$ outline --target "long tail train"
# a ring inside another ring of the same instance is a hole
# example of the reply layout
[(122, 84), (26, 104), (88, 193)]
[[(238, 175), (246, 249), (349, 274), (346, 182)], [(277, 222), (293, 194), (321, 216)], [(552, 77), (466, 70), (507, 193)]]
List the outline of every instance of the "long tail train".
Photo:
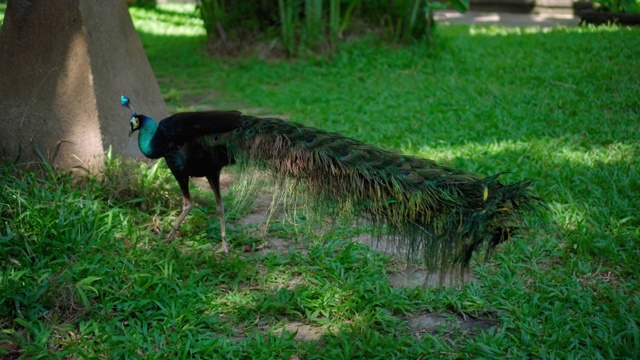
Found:
[(232, 131), (203, 138), (203, 142), (213, 148), (221, 145), (228, 149), (230, 155), (239, 165), (266, 170), (278, 181), (293, 179), (301, 186), (302, 192), (324, 208), (345, 208), (379, 225), (387, 224), (411, 255), (421, 255), (430, 268), (447, 268), (457, 264), (466, 266), (474, 252), (485, 243), (489, 250), (512, 237), (522, 227), (522, 214), (536, 210), (541, 201), (529, 191), (531, 181), (525, 181), (503, 186), (498, 180), (499, 175), (484, 178), (436, 164), (434, 161), (390, 152), (341, 135), (277, 119), (244, 116), (242, 125)]

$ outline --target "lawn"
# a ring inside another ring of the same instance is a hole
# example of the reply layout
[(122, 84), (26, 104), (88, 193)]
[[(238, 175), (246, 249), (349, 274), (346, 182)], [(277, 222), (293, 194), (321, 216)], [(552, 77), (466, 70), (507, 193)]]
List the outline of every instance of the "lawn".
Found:
[[(169, 246), (160, 240), (180, 210), (180, 191), (162, 161), (150, 166), (109, 158), (102, 178), (73, 179), (43, 165), (38, 172), (27, 172), (6, 162), (1, 166), (0, 239), (0, 358), (244, 358), (248, 359), (439, 358), (640, 358), (640, 291), (638, 286), (640, 223), (640, 124), (640, 30), (614, 26), (543, 29), (440, 25), (431, 48), (422, 43), (403, 46), (384, 44), (372, 38), (344, 40), (337, 55), (285, 61), (255, 57), (235, 59), (208, 57), (200, 20), (189, 6), (166, 5), (154, 10), (130, 10), (170, 111), (197, 109), (239, 109), (252, 114), (282, 114), (294, 121), (341, 133), (384, 148), (433, 159), (469, 171), (487, 175), (503, 172), (506, 183), (533, 178), (535, 192), (547, 201), (548, 217), (520, 238), (502, 246), (485, 262), (480, 255), (471, 263), (475, 280), (459, 287), (391, 287), (389, 277), (404, 268), (404, 262), (351, 241), (366, 229), (337, 225), (317, 234), (301, 215), (272, 221), (263, 235), (254, 224), (241, 219), (252, 210), (235, 206), (236, 187), (224, 195), (229, 209), (228, 239), (235, 246), (230, 256), (215, 255), (210, 244), (219, 242), (219, 228), (211, 191), (195, 191), (198, 205), (184, 223), (181, 237)], [(415, 320), (428, 317), (442, 320), (437, 327), (414, 328)], [(248, 251), (266, 243), (280, 251)], [(127, 118), (123, 118), (123, 131), (128, 131)]]

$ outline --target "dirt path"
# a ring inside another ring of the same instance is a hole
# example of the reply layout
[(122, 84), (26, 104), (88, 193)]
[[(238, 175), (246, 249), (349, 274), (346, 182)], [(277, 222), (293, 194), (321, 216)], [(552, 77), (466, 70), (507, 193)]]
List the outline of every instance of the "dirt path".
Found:
[(572, 14), (553, 13), (545, 14), (529, 14), (501, 12), (475, 11), (468, 11), (464, 15), (452, 10), (445, 10), (436, 12), (435, 19), (442, 23), (480, 25), (497, 25), (509, 27), (530, 27), (534, 26), (541, 27), (568, 26), (575, 26), (579, 24), (580, 19)]

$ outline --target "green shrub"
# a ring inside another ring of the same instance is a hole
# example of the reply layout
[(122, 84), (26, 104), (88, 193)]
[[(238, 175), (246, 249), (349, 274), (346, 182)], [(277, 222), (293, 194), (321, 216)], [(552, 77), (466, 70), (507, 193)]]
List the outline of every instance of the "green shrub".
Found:
[(282, 0), (274, 1), (254, 0), (238, 2), (227, 0), (202, 0), (199, 8), (208, 35), (211, 40), (226, 43), (230, 41), (244, 42), (252, 38), (271, 39), (275, 37), (279, 39), (285, 54), (291, 56), (309, 51), (335, 50), (339, 41), (346, 31), (356, 31), (356, 24), (364, 24), (368, 28), (375, 28), (377, 33), (387, 40), (406, 42), (424, 37), (430, 38), (430, 33), (434, 24), (433, 11), (446, 7), (452, 7), (461, 12), (465, 12), (469, 6), (469, 0), (452, 0), (441, 2), (429, 0), (372, 0), (368, 1), (356, 0)]
[(157, 0), (127, 0), (127, 4), (128, 6), (146, 8), (155, 8), (157, 4)]
[(600, 4), (603, 10), (614, 12), (635, 13), (640, 15), (640, 0), (596, 0), (593, 2)]
[(257, 0), (236, 1), (226, 0), (201, 0), (199, 8), (207, 33), (210, 38), (218, 38), (226, 42), (229, 38), (237, 38), (251, 34), (263, 32), (276, 25), (277, 21), (278, 6), (276, 2)]

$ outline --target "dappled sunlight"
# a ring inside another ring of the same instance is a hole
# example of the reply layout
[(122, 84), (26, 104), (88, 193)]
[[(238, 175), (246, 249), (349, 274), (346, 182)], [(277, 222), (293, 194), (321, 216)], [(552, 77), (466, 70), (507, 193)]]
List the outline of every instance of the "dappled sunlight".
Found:
[(552, 201), (547, 203), (554, 224), (556, 224), (565, 230), (574, 231), (580, 226), (585, 225), (585, 221), (589, 218), (589, 208), (584, 204), (576, 202), (570, 203), (563, 203), (555, 201)]
[[(599, 164), (609, 164), (621, 162), (631, 163), (640, 151), (640, 145), (636, 142), (631, 143), (615, 142), (607, 145), (585, 147), (571, 144), (571, 138), (563, 139), (544, 137), (537, 139), (532, 139), (524, 141), (508, 139), (504, 140), (496, 140), (484, 143), (468, 143), (452, 145), (445, 144), (441, 147), (424, 146), (419, 149), (416, 155), (447, 161), (460, 157), (482, 162), (482, 158), (503, 154), (526, 154), (529, 158), (533, 157), (549, 165), (553, 164), (578, 165), (589, 167), (593, 167)], [(513, 156), (507, 156), (512, 162)]]
[(559, 31), (559, 28), (547, 27), (534, 26), (522, 27), (507, 27), (496, 25), (491, 25), (487, 26), (469, 26), (469, 34), (472, 36), (506, 36), (519, 35), (542, 34), (550, 33)]
[[(478, 157), (497, 154), (505, 152), (520, 152), (524, 150), (528, 150), (534, 145), (529, 141), (522, 141), (507, 139), (509, 140), (496, 140), (484, 143), (469, 143), (450, 145), (444, 143), (441, 147), (425, 146), (419, 148), (418, 155), (429, 158), (448, 160), (458, 157), (467, 157), (469, 156)], [(406, 152), (408, 150), (402, 149)]]
[(581, 165), (593, 167), (600, 163), (607, 164), (621, 162), (627, 162), (631, 163), (636, 158), (640, 148), (637, 144), (614, 143), (605, 146), (597, 147), (593, 147), (589, 150), (583, 149), (579, 149), (572, 147), (564, 147), (554, 154), (556, 159), (576, 165)]
[(555, 27), (534, 25), (519, 27), (510, 27), (501, 25), (489, 24), (485, 25), (479, 24), (468, 27), (470, 36), (497, 36), (530, 35), (541, 34), (560, 33), (585, 34), (598, 33), (615, 32), (624, 29), (624, 27), (614, 25), (597, 27), (591, 26), (585, 26)]
[(135, 17), (135, 27), (138, 32), (154, 35), (177, 36), (198, 37), (206, 35), (203, 22), (195, 7), (195, 3), (182, 4), (170, 3), (157, 4), (157, 9), (154, 10), (130, 7), (129, 10), (131, 15)]
[(95, 86), (92, 70), (89, 63), (89, 56), (86, 41), (86, 36), (81, 32), (72, 33), (68, 40), (66, 57), (61, 65), (60, 74), (55, 84), (55, 95), (52, 106), (53, 111), (57, 113), (57, 118), (60, 119), (58, 126), (61, 131), (62, 146), (71, 146), (70, 155), (80, 162), (77, 166), (81, 166), (88, 171), (94, 171), (100, 168), (104, 162), (104, 155), (95, 149), (102, 149), (102, 138), (96, 113), (94, 94), (90, 96), (85, 92)]

